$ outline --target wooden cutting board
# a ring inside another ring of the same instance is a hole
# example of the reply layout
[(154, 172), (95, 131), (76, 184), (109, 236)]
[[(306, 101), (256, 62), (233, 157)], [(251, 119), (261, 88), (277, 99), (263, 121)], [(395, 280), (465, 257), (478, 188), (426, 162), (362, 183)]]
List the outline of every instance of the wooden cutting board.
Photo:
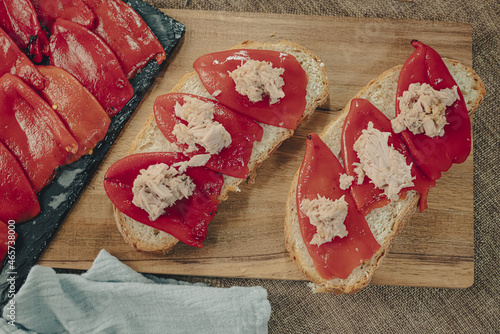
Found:
[[(472, 53), (471, 26), (463, 23), (377, 19), (369, 19), (178, 10), (164, 9), (166, 13), (187, 26), (186, 35), (168, 67), (159, 77), (139, 108), (131, 119), (94, 178), (39, 261), (41, 265), (61, 268), (88, 269), (101, 249), (105, 249), (134, 269), (142, 272), (189, 275), (301, 280), (305, 277), (299, 272), (285, 251), (283, 231), (286, 198), (293, 175), (300, 166), (305, 147), (305, 137), (310, 132), (320, 132), (324, 125), (335, 118), (351, 97), (363, 86), (385, 70), (402, 63), (413, 51), (409, 41), (418, 39), (432, 46), (443, 56), (456, 59), (471, 65)], [(220, 204), (219, 212), (209, 227), (203, 249), (194, 249), (180, 243), (170, 254), (162, 256), (136, 252), (124, 242), (115, 225), (111, 204), (104, 192), (102, 184), (103, 176), (110, 165), (125, 155), (133, 139), (151, 112), (155, 97), (169, 92), (185, 73), (192, 71), (192, 63), (198, 57), (206, 53), (224, 50), (244, 40), (276, 41), (289, 39), (310, 49), (324, 61), (330, 81), (330, 99), (314, 115), (259, 168), (256, 183), (252, 186), (244, 184), (241, 192), (232, 194), (228, 200)], [(373, 277), (373, 284), (461, 288), (469, 287), (473, 282), (474, 270), (473, 208), (473, 165), (471, 156), (464, 164), (455, 166), (439, 180), (429, 196), (429, 209), (422, 214), (415, 214)]]

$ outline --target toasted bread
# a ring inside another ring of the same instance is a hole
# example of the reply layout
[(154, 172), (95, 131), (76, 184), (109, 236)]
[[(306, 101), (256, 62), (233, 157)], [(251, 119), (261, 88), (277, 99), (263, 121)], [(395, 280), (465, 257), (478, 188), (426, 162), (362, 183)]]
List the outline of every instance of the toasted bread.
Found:
[[(318, 107), (326, 101), (328, 95), (329, 85), (324, 65), (320, 59), (304, 47), (288, 41), (282, 41), (278, 43), (266, 43), (247, 41), (233, 47), (234, 50), (239, 48), (273, 50), (291, 54), (298, 60), (308, 76), (308, 80), (306, 100), (307, 104), (299, 124), (306, 120)], [(122, 213), (115, 207), (114, 214), (118, 228), (126, 242), (138, 250), (147, 252), (160, 253), (166, 253), (174, 247), (178, 240), (169, 234), (150, 227), (134, 220)], [(250, 171), (248, 182), (253, 183), (256, 176), (256, 170), (281, 144), (285, 140), (293, 135), (294, 131), (292, 130), (259, 123), (264, 129), (263, 139), (259, 142), (254, 142), (252, 153), (248, 166)], [(176, 145), (169, 142), (162, 134), (156, 124), (153, 112), (134, 140), (128, 153), (155, 152), (174, 152), (179, 151)], [(177, 85), (172, 89), (170, 93), (188, 93), (210, 98), (214, 98), (206, 91), (197, 74), (193, 72), (185, 75)], [(230, 192), (239, 191), (239, 184), (245, 180), (224, 175), (224, 182), (219, 199), (226, 200)]]
[[(315, 292), (347, 293), (351, 294), (359, 291), (368, 285), (375, 270), (379, 265), (384, 255), (388, 252), (396, 237), (408, 223), (410, 218), (417, 208), (420, 196), (416, 191), (409, 191), (406, 198), (391, 203), (381, 208), (375, 209), (365, 217), (375, 238), (381, 247), (370, 259), (354, 269), (350, 275), (345, 279), (336, 278), (328, 280), (322, 278), (316, 271), (301, 234), (297, 213), (296, 198), (296, 190), (299, 171), (297, 171), (290, 189), (287, 204), (285, 222), (285, 241), (287, 250), (298, 267), (312, 283), (312, 287)], [(385, 72), (362, 88), (354, 97), (367, 99), (390, 119), (395, 117), (396, 88), (402, 64)], [(470, 116), (478, 108), (485, 94), (485, 87), (478, 75), (470, 68), (457, 61), (444, 59), (446, 65), (462, 91)], [(342, 162), (340, 154), (341, 146), (341, 134), (345, 118), (349, 110), (350, 101), (339, 116), (324, 128), (320, 136), (325, 143)]]

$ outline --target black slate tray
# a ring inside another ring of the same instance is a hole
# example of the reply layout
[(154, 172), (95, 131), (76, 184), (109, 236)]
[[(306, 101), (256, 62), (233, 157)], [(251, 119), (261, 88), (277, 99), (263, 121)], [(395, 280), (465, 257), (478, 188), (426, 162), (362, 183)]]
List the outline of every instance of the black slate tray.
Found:
[(34, 219), (15, 225), (18, 236), (15, 246), (15, 261), (6, 258), (0, 274), (0, 305), (5, 305), (12, 295), (14, 285), (16, 292), (24, 282), (32, 266), (36, 264), (43, 251), (64, 221), (71, 208), (76, 202), (126, 123), (136, 109), (175, 49), (185, 32), (185, 26), (141, 0), (123, 0), (128, 4), (142, 17), (161, 43), (167, 54), (167, 60), (160, 66), (154, 59), (149, 62), (144, 69), (131, 80), (134, 91), (133, 97), (117, 115), (113, 117), (105, 139), (96, 146), (92, 155), (87, 155), (67, 166), (60, 167), (55, 178), (51, 184), (43, 189), (38, 196), (42, 212)]

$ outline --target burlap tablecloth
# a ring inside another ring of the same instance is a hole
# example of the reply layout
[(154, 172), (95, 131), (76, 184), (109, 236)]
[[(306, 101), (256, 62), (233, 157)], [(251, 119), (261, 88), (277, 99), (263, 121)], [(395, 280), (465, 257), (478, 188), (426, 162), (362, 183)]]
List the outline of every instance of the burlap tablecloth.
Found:
[[(473, 67), (484, 81), (487, 93), (484, 101), (473, 120), (474, 146), (475, 282), (469, 289), (445, 289), (385, 286), (370, 286), (356, 295), (313, 294), (305, 282), (224, 278), (207, 278), (213, 285), (226, 287), (235, 285), (246, 286), (260, 285), (267, 289), (272, 308), (272, 314), (269, 326), (269, 333), (371, 333), (393, 332), (424, 333), (432, 332), (443, 333), (487, 333), (500, 332), (499, 261), (499, 190), (500, 120), (498, 109), (499, 81), (500, 2), (492, 1), (419, 1), (375, 0), (371, 1), (281, 0), (258, 1), (244, 0), (189, 0), (186, 7), (185, 0), (145, 0), (159, 8), (236, 11), (359, 17), (379, 17), (399, 19), (418, 19), (469, 22), (472, 26)], [(204, 278), (191, 278), (186, 280), (199, 280)]]

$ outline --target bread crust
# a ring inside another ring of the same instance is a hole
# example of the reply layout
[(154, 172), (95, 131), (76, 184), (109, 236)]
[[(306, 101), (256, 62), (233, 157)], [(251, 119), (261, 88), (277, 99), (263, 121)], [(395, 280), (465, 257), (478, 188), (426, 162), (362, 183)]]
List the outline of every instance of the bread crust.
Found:
[[(286, 213), (284, 227), (286, 249), (300, 270), (313, 284), (313, 292), (330, 292), (336, 294), (352, 294), (360, 291), (368, 285), (374, 272), (395, 241), (397, 237), (408, 224), (418, 205), (420, 196), (416, 191), (409, 191), (406, 198), (390, 204), (385, 207), (373, 210), (366, 217), (371, 229), (379, 213), (384, 212), (390, 219), (390, 230), (381, 238), (377, 238), (381, 247), (370, 259), (353, 270), (347, 279), (336, 278), (329, 280), (322, 278), (317, 272), (301, 235), (297, 212), (296, 197), (296, 192), (299, 170), (295, 175), (290, 188), (286, 206)], [(389, 95), (380, 97), (381, 90), (388, 90), (396, 86), (402, 64), (384, 72), (378, 77), (372, 80), (357, 93), (353, 98), (364, 98), (369, 100), (389, 118), (394, 118), (395, 89)], [(452, 74), (462, 74), (469, 81), (465, 91), (461, 86), (470, 116), (476, 111), (484, 97), (485, 93), (484, 84), (476, 73), (470, 68), (455, 60), (443, 59)], [(345, 117), (349, 111), (350, 100), (341, 114), (324, 128), (320, 135), (323, 140), (332, 150), (340, 160), (340, 136)], [(390, 102), (389, 107), (380, 103), (379, 99)], [(461, 78), (454, 76), (460, 86)]]
[[(266, 43), (251, 41), (245, 41), (230, 48), (235, 49), (243, 48), (251, 49), (274, 50), (291, 54), (300, 61), (310, 81), (314, 79), (321, 90), (312, 92), (309, 88), (309, 84), (306, 98), (307, 104), (302, 117), (298, 124), (302, 124), (312, 115), (316, 108), (326, 102), (328, 96), (329, 84), (325, 68), (321, 60), (306, 48), (290, 41), (283, 40), (277, 43)], [(166, 233), (155, 229), (131, 219), (114, 207), (114, 215), (118, 229), (126, 242), (137, 250), (151, 253), (164, 254), (170, 251), (179, 240)], [(254, 143), (254, 147), (249, 164), (249, 177), (245, 180), (252, 185), (255, 180), (257, 168), (287, 139), (293, 135), (293, 130), (281, 128), (259, 123), (264, 129), (264, 137), (262, 141)], [(153, 112), (147, 120), (132, 142), (128, 154), (150, 151), (146, 146), (151, 144), (152, 133), (158, 132)], [(209, 98), (213, 98), (202, 86), (195, 71), (184, 75), (181, 79), (172, 89), (169, 93), (191, 93)], [(239, 191), (239, 185), (246, 179), (240, 179), (224, 176), (224, 181), (219, 200), (226, 200), (231, 192)], [(165, 141), (160, 145), (163, 151), (178, 151), (178, 147)]]

